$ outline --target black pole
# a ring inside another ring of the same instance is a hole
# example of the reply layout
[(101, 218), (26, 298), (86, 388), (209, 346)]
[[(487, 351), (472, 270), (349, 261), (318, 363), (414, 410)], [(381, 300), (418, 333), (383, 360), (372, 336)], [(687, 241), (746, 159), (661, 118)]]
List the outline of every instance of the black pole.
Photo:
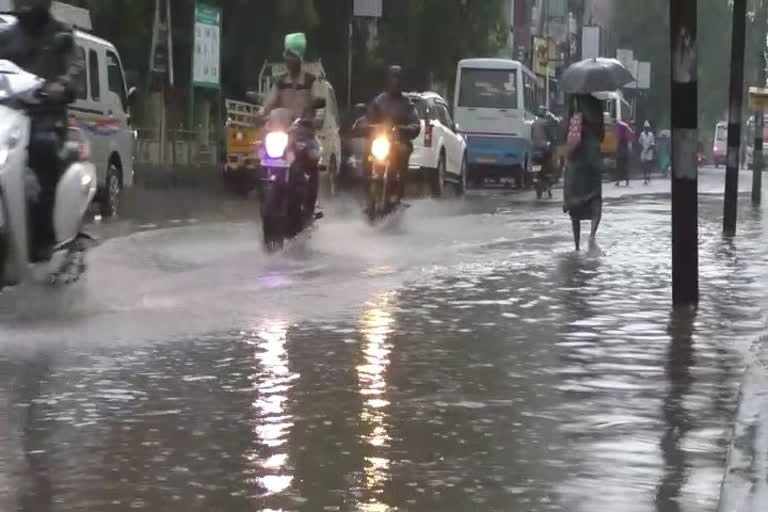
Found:
[(753, 147), (753, 172), (752, 195), (752, 204), (758, 207), (761, 203), (762, 174), (764, 167), (763, 142), (764, 120), (764, 116), (762, 111), (759, 110), (754, 113), (754, 119), (755, 137)]
[[(764, 117), (762, 109), (756, 109), (754, 116), (754, 122), (755, 136), (753, 148), (753, 168), (752, 201), (753, 205), (760, 205), (761, 201), (762, 177), (764, 166), (763, 144), (764, 122)], [(762, 88), (766, 88), (766, 32), (768, 32), (768, 0), (762, 0), (759, 12), (757, 25), (758, 39), (758, 80), (757, 87)]]
[(746, 21), (746, 0), (734, 0), (733, 7), (733, 21), (731, 51), (731, 65), (728, 137), (726, 180), (725, 187), (723, 232), (725, 236), (731, 237), (736, 235), (739, 171), (739, 153), (741, 142), (741, 115), (743, 102), (744, 64)]
[(673, 301), (676, 306), (695, 305), (699, 302), (698, 255), (698, 174), (697, 161), (698, 139), (698, 94), (696, 52), (697, 18), (697, 0), (670, 0), (671, 82), (672, 170), (672, 273)]

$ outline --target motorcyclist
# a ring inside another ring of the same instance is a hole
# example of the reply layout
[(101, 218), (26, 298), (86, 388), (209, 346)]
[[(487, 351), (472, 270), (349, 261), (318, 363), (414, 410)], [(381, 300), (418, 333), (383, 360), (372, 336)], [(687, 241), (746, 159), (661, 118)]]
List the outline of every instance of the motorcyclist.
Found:
[[(70, 27), (54, 19), (50, 11), (52, 0), (17, 0), (17, 22), (0, 31), (0, 59), (9, 60), (29, 72), (43, 78), (46, 82), (42, 89), (44, 95), (42, 104), (30, 109), (31, 129), (29, 148), (29, 166), (35, 173), (39, 187), (39, 194), (30, 201), (30, 214), (31, 232), (30, 249), (31, 259), (37, 262), (49, 259), (56, 241), (52, 218), (56, 187), (62, 170), (58, 152), (66, 138), (68, 126), (67, 107), (75, 98), (75, 81), (82, 68), (75, 55), (74, 38)], [(69, 34), (70, 38), (64, 48), (56, 43), (58, 34)]]
[(401, 199), (405, 197), (406, 178), (410, 157), (413, 151), (413, 140), (417, 138), (421, 130), (421, 125), (416, 108), (412, 101), (403, 94), (402, 83), (402, 67), (393, 64), (388, 70), (388, 81), (387, 90), (378, 95), (368, 107), (367, 119), (370, 124), (388, 124), (398, 127), (400, 142), (392, 145), (393, 154), (392, 158), (393, 168), (397, 169), (398, 175), (398, 192)]
[(322, 127), (324, 120), (324, 110), (316, 112), (313, 107), (314, 100), (326, 99), (326, 90), (321, 79), (304, 71), (304, 60), (307, 44), (306, 36), (302, 33), (295, 33), (285, 36), (284, 58), (288, 73), (277, 80), (273, 85), (262, 109), (262, 115), (266, 116), (275, 109), (282, 108), (289, 110), (293, 119), (303, 118), (303, 126), (307, 129), (304, 133), (309, 143), (306, 150), (297, 156), (298, 163), (310, 175), (309, 188), (306, 199), (305, 210), (308, 216), (314, 215), (318, 196), (319, 184), (319, 150), (315, 136), (316, 130)]

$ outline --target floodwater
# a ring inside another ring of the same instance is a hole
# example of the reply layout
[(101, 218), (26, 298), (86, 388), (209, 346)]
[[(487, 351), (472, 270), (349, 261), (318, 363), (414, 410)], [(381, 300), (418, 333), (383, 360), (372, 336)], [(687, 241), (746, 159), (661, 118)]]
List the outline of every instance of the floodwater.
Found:
[[(400, 221), (376, 230), (367, 227), (353, 207), (332, 208), (318, 230), (277, 256), (264, 256), (248, 209), (228, 211), (229, 220), (193, 218), (129, 224), (91, 253), (88, 279), (64, 290), (23, 287), (0, 294), (0, 511), (368, 511), (715, 511), (747, 346), (764, 329), (765, 241), (763, 214), (742, 207), (738, 240), (720, 238), (720, 198), (704, 195), (701, 210), (702, 307), (696, 312), (671, 313), (668, 183), (619, 190), (607, 185), (601, 253), (573, 254), (568, 222), (556, 201), (537, 203), (528, 195), (478, 191), (461, 201), (416, 201)], [(722, 173), (710, 172), (701, 180), (703, 192), (721, 191)]]

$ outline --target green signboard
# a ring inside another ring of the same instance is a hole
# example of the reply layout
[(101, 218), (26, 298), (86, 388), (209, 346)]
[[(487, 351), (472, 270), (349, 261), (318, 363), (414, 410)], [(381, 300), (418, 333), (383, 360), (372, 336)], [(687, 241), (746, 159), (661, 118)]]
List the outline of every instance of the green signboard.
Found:
[(215, 88), (220, 88), (220, 61), (221, 21), (221, 8), (201, 3), (195, 5), (195, 29), (193, 51), (193, 84), (200, 87)]

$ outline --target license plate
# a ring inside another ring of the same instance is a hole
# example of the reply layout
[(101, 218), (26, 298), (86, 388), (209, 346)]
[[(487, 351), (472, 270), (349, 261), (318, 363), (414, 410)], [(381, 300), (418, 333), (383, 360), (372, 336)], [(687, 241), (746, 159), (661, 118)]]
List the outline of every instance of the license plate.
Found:
[(480, 157), (482, 158), (477, 158), (477, 163), (486, 164), (492, 164), (496, 163), (496, 159), (494, 158)]
[(542, 168), (542, 166), (540, 165), (533, 165), (532, 168), (532, 172), (536, 173), (541, 172)]

